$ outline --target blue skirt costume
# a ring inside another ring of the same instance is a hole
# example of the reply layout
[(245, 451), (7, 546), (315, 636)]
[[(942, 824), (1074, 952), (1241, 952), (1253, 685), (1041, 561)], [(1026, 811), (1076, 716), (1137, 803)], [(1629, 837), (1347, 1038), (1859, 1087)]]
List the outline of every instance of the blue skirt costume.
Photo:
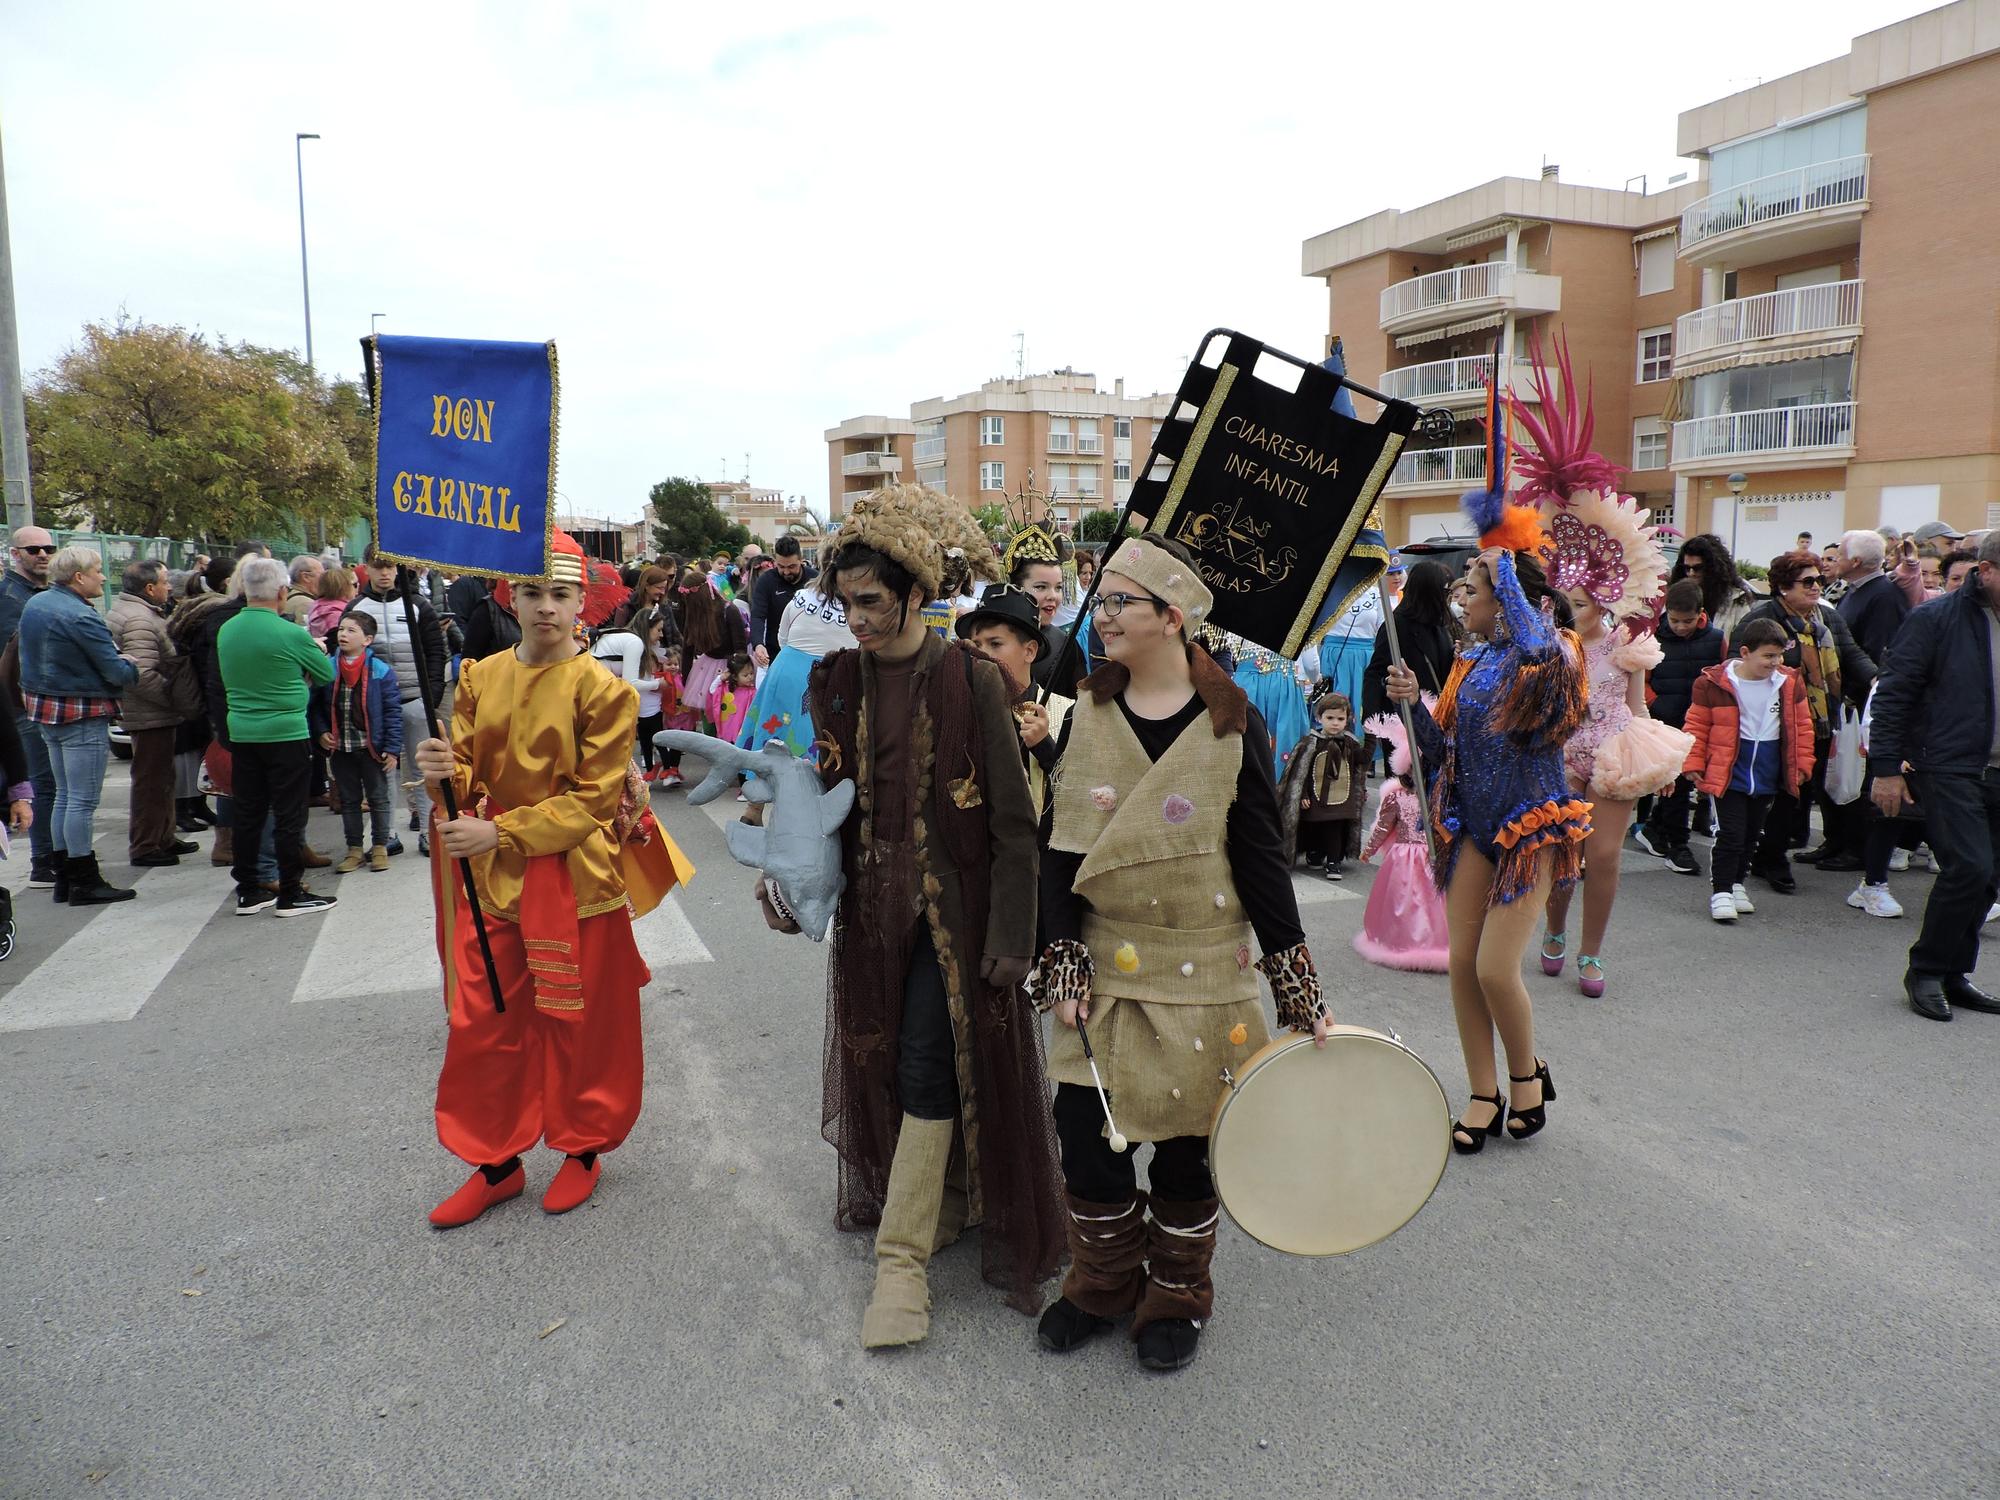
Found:
[(773, 738), (782, 740), (794, 756), (813, 757), (815, 731), (804, 700), (809, 673), (821, 658), (789, 645), (774, 656), (757, 691), (737, 743), (746, 750), (757, 751)]
[(1361, 719), (1365, 672), (1373, 654), (1376, 634), (1382, 623), (1382, 611), (1379, 592), (1371, 588), (1332, 621), (1316, 649), (1321, 678), (1348, 699), (1355, 724)]
[(1282, 782), (1291, 751), (1313, 728), (1304, 692), (1297, 680), (1293, 662), (1261, 647), (1231, 639), (1235, 662), (1232, 677), (1263, 717), (1270, 734), (1274, 763), (1274, 779)]
[(1571, 887), (1580, 876), (1583, 842), (1590, 832), (1591, 804), (1570, 794), (1564, 768), (1563, 745), (1582, 723), (1587, 707), (1587, 687), (1577, 643), (1528, 602), (1518, 582), (1511, 555), (1501, 555), (1494, 568), (1494, 587), (1502, 618), (1493, 640), (1459, 655), (1434, 715), (1420, 703), (1411, 706), (1425, 767), (1435, 839), (1434, 874), (1439, 890), (1448, 888), (1460, 848), (1467, 842), (1496, 868), (1489, 904), (1505, 904), (1536, 887), (1542, 850), (1553, 851), (1554, 889)]

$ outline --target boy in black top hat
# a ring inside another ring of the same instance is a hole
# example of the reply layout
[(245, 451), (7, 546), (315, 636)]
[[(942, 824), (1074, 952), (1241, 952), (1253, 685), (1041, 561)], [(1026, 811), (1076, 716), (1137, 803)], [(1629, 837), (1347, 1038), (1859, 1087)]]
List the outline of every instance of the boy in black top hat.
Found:
[(1001, 667), (1015, 695), (1014, 712), (1020, 731), (1023, 752), (1037, 816), (1042, 814), (1046, 800), (1047, 778), (1054, 768), (1061, 729), (1074, 702), (1051, 691), (1045, 701), (1037, 701), (1030, 687), (1046, 641), (1039, 622), (1039, 607), (1033, 595), (1013, 585), (995, 585), (988, 588), (974, 607), (958, 616), (954, 628), (958, 637), (987, 655)]

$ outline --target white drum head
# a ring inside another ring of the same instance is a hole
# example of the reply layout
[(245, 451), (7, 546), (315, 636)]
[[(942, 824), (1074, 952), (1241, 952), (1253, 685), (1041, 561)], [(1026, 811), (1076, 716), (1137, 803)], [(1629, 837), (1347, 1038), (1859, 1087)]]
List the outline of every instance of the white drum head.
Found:
[(1287, 1253), (1318, 1256), (1350, 1253), (1385, 1238), (1413, 1218), (1435, 1191), (1448, 1158), (1451, 1118), (1444, 1090), (1425, 1062), (1395, 1040), (1364, 1028), (1342, 1026), (1317, 1050), (1308, 1036), (1292, 1035), (1275, 1040), (1252, 1057), (1218, 1111), (1211, 1139), (1211, 1167), (1221, 1201), (1239, 1227), (1264, 1244)]

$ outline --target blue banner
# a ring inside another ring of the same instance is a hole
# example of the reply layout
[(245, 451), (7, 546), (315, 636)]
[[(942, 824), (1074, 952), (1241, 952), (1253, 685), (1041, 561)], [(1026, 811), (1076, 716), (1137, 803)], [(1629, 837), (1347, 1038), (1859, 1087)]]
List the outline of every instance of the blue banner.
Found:
[(376, 414), (375, 516), (377, 552), (396, 560), (452, 572), (501, 577), (545, 576), (553, 521), (557, 387), (556, 349), (553, 343), (499, 342), (379, 335), (372, 339), (371, 384)]

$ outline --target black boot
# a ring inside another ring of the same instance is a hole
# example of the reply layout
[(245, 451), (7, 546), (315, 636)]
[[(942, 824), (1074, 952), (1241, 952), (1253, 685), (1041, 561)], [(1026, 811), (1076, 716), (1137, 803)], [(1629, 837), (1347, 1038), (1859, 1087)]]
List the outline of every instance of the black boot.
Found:
[(176, 831), (183, 833), (192, 833), (201, 831), (207, 825), (194, 813), (192, 805), (195, 799), (185, 798), (176, 798)]
[(68, 904), (70, 881), (70, 864), (66, 851), (60, 848), (56, 848), (51, 851), (50, 862), (54, 882), (52, 892), (55, 904)]
[(69, 904), (73, 906), (90, 906), (120, 902), (132, 899), (138, 894), (134, 889), (112, 887), (104, 881), (94, 855), (69, 859)]

